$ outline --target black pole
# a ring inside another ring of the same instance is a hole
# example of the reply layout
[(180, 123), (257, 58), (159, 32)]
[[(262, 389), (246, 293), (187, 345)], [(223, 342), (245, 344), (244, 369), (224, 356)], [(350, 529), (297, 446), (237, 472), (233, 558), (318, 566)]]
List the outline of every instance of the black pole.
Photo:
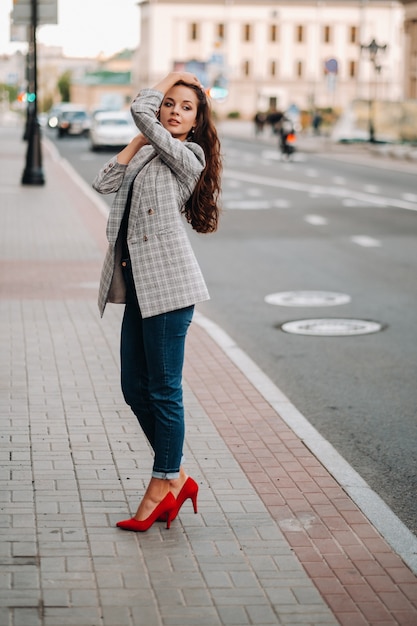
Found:
[(22, 178), (21, 183), (26, 185), (43, 185), (45, 181), (42, 166), (40, 127), (37, 116), (37, 53), (36, 34), (38, 18), (37, 13), (37, 0), (31, 0), (31, 19), (29, 49), (31, 71), (29, 77), (28, 97), (34, 97), (33, 102), (28, 101), (28, 120), (27, 137), (28, 143), (26, 157), (26, 163)]
[[(27, 91), (31, 91), (30, 90), (32, 83), (32, 75), (33, 70), (32, 65), (32, 57), (31, 50), (33, 49), (32, 32), (31, 28), (29, 34), (28, 50), (26, 56), (26, 81), (28, 86)], [(24, 132), (23, 136), (23, 140), (27, 142), (29, 135), (29, 126), (31, 107), (27, 103), (26, 110), (26, 115)]]
[(369, 142), (371, 143), (375, 143), (375, 133), (374, 116), (374, 112), (373, 99), (370, 93), (369, 106)]

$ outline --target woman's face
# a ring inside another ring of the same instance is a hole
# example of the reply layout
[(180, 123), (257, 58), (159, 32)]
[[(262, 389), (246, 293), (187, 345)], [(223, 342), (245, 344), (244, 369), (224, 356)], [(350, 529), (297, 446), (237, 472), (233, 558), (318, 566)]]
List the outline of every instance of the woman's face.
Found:
[(191, 129), (196, 126), (196, 122), (198, 106), (198, 101), (197, 96), (194, 90), (184, 85), (175, 85), (166, 93), (160, 108), (160, 114), (159, 119), (164, 128), (168, 130), (174, 138), (184, 141), (187, 137)]

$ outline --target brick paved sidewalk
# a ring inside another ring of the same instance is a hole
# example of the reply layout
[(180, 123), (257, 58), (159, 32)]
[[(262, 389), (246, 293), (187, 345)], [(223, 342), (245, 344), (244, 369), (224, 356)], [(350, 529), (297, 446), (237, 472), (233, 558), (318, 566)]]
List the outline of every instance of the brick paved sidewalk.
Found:
[(137, 425), (121, 398), (118, 376), (118, 341), (121, 307), (111, 306), (101, 321), (96, 306), (97, 281), (105, 246), (105, 218), (60, 165), (44, 150), (45, 187), (22, 187), (20, 183), (25, 147), (17, 130), (0, 128), (1, 343), (2, 347), (0, 414), (2, 503), (0, 508), (1, 558), (0, 626), (84, 626), (255, 625), (400, 624), (417, 625), (417, 578), (385, 542), (324, 467), (280, 417), (267, 400), (205, 330), (197, 315), (189, 336), (185, 376), (185, 396), (187, 411), (187, 467), (200, 485), (198, 516), (186, 504), (169, 532), (159, 523), (142, 535), (115, 529), (114, 522), (134, 510), (150, 474), (151, 456)]

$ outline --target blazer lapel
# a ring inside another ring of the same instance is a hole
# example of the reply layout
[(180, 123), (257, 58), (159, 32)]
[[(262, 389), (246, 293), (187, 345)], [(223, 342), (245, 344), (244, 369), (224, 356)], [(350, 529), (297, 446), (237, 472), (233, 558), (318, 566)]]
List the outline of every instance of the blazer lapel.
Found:
[(149, 146), (149, 149), (142, 148), (138, 154), (133, 157), (127, 168), (123, 182), (117, 194), (109, 215), (108, 232), (114, 234), (108, 242), (114, 245), (116, 242), (130, 190), (136, 177), (143, 168), (156, 156), (156, 152), (153, 147)]

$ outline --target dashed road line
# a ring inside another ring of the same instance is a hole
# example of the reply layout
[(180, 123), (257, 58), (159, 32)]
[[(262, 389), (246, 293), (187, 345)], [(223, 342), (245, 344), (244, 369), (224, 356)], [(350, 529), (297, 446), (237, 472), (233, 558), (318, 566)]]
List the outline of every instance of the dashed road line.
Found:
[(382, 207), (391, 207), (417, 211), (417, 202), (411, 202), (389, 197), (367, 194), (367, 193), (345, 188), (323, 185), (312, 185), (305, 183), (251, 174), (233, 170), (226, 170), (223, 175), (225, 178), (243, 181), (244, 183), (256, 184), (299, 192), (317, 194), (339, 198), (351, 198), (359, 202), (363, 202)]
[(327, 225), (329, 221), (325, 218), (319, 215), (306, 215), (304, 218), (305, 221), (310, 224), (316, 226), (320, 226)]
[(357, 245), (364, 247), (379, 247), (382, 245), (380, 241), (371, 237), (363, 235), (359, 235), (357, 236), (353, 236), (350, 240)]

